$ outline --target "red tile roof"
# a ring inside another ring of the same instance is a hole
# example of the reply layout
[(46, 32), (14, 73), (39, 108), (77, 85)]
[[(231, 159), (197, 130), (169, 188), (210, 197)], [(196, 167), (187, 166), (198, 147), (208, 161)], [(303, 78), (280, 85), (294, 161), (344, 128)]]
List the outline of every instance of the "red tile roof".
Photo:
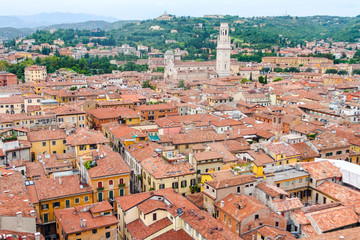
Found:
[(27, 136), (28, 136), (28, 140), (31, 142), (45, 141), (52, 140), (64, 139), (66, 138), (66, 134), (63, 130), (59, 129), (56, 129), (52, 130), (45, 130), (29, 132)]
[(341, 177), (342, 175), (339, 168), (334, 165), (328, 161), (322, 161), (318, 162), (302, 163), (301, 165), (305, 171), (309, 173), (314, 179), (318, 180), (329, 179), (327, 178)]
[(164, 219), (159, 220), (152, 224), (147, 226), (139, 219), (136, 220), (126, 225), (127, 230), (129, 231), (133, 239), (144, 239), (149, 237), (167, 227), (173, 224), (172, 223), (167, 217), (163, 218)]
[(54, 179), (50, 178), (46, 178), (38, 180), (34, 180), (34, 184), (31, 184), (26, 187), (27, 192), (32, 202), (33, 203), (37, 203), (44, 200), (48, 199), (59, 198), (67, 196), (88, 193), (92, 193), (91, 187), (83, 187), (80, 183), (78, 175), (72, 175), (70, 176), (65, 176)]
[[(118, 222), (117, 218), (113, 215), (106, 215), (94, 216), (91, 214), (99, 210), (106, 211), (112, 211), (112, 208), (109, 202), (103, 201), (104, 202), (99, 202), (87, 205), (59, 210), (55, 210), (54, 213), (62, 229), (66, 234), (70, 234), (87, 231), (94, 229), (102, 228), (108, 226), (116, 226)], [(86, 227), (81, 227), (81, 220), (86, 220)]]

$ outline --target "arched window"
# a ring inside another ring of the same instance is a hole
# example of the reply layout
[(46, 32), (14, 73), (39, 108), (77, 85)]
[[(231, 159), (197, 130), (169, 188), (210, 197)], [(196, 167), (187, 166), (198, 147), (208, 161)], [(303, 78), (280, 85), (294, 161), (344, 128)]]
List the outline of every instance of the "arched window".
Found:
[(124, 179), (122, 178), (120, 178), (119, 182), (120, 184), (124, 184)]
[(103, 185), (101, 181), (99, 181), (98, 184), (98, 188), (104, 187), (103, 186)]
[(113, 180), (109, 180), (109, 185), (113, 185)]

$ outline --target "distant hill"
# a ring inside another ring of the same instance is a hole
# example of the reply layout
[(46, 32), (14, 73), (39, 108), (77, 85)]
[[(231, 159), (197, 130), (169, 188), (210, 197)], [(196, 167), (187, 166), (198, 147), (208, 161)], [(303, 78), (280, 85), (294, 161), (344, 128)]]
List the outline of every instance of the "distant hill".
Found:
[(3, 27), (5, 28), (0, 28), (0, 39), (11, 39), (19, 37), (27, 36), (31, 34), (36, 31), (34, 29), (26, 28), (20, 28), (20, 29), (9, 27)]
[(112, 23), (105, 21), (90, 21), (74, 23), (67, 23), (52, 25), (36, 28), (39, 30), (63, 29), (77, 29), (81, 30), (92, 29), (96, 29), (107, 30), (120, 28), (123, 25), (129, 23), (134, 23), (139, 21), (131, 20), (121, 20)]
[(113, 22), (119, 20), (112, 17), (107, 17), (90, 14), (86, 14), (78, 13), (80, 14), (70, 13), (65, 13), (55, 12), (53, 13), (42, 13), (34, 15), (14, 16), (0, 16), (0, 27), (26, 28), (34, 28), (51, 25), (57, 24), (70, 23), (74, 23), (90, 21), (102, 21)]
[[(223, 19), (218, 19), (202, 17), (176, 17), (168, 21), (152, 19), (143, 21), (118, 21), (112, 22), (101, 20), (84, 21), (75, 23), (67, 23), (68, 19), (64, 23), (53, 25), (53, 24), (35, 28), (33, 31), (39, 30), (45, 30), (28, 37), (34, 38), (39, 42), (52, 42), (54, 37), (56, 39), (60, 38), (64, 40), (67, 46), (75, 45), (80, 42), (87, 42), (92, 33), (86, 30), (96, 29), (107, 30), (101, 35), (108, 37), (114, 45), (120, 45), (126, 43), (132, 46), (141, 44), (159, 49), (163, 51), (176, 48), (187, 49), (190, 54), (198, 54), (194, 49), (208, 48), (214, 50), (216, 46), (211, 40), (217, 39), (219, 22), (225, 22), (229, 23), (231, 30), (230, 34), (232, 41), (241, 45), (248, 42), (258, 48), (262, 48), (274, 46), (292, 46), (303, 45), (307, 41), (326, 39), (331, 39), (334, 41), (339, 41), (356, 42), (360, 40), (360, 17), (317, 16), (301, 17), (289, 16), (267, 17), (256, 17), (246, 18), (226, 15)], [(0, 32), (0, 37), (5, 36), (9, 38), (14, 36), (28, 34), (32, 31), (28, 29), (24, 30), (16, 29), (6, 29), (6, 31)], [(47, 31), (51, 29), (80, 30), (76, 33), (69, 31), (61, 31), (51, 34)], [(165, 39), (175, 40), (177, 43), (166, 44)], [(160, 26), (160, 30), (152, 30), (151, 26)], [(12, 17), (11, 21), (15, 24), (18, 21)], [(98, 42), (99, 45), (108, 44), (108, 42)]]

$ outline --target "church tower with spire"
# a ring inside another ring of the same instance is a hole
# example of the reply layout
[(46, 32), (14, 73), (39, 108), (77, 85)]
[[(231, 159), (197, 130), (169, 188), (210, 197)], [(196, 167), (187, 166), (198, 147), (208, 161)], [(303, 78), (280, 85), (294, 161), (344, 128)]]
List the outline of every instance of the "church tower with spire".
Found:
[(219, 77), (223, 77), (230, 76), (231, 72), (230, 71), (230, 59), (231, 49), (229, 32), (229, 28), (228, 23), (221, 23), (220, 28), (220, 33), (218, 37), (217, 44), (216, 68), (216, 72)]

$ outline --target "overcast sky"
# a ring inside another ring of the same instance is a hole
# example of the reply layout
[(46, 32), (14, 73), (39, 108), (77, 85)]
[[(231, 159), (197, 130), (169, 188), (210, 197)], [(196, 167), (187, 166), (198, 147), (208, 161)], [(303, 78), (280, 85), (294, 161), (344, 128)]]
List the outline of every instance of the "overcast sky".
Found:
[(115, 17), (119, 19), (147, 19), (154, 18), (160, 15), (165, 11), (178, 16), (202, 16), (205, 14), (223, 14), (236, 15), (244, 17), (259, 16), (277, 16), (286, 14), (294, 16), (326, 15), (347, 16), (355, 16), (360, 14), (360, 0), (254, 0), (217, 0), (133, 0), (68, 0), (17, 0), (15, 1), (1, 1), (0, 15), (30, 15), (45, 12), (61, 12), (84, 13)]

